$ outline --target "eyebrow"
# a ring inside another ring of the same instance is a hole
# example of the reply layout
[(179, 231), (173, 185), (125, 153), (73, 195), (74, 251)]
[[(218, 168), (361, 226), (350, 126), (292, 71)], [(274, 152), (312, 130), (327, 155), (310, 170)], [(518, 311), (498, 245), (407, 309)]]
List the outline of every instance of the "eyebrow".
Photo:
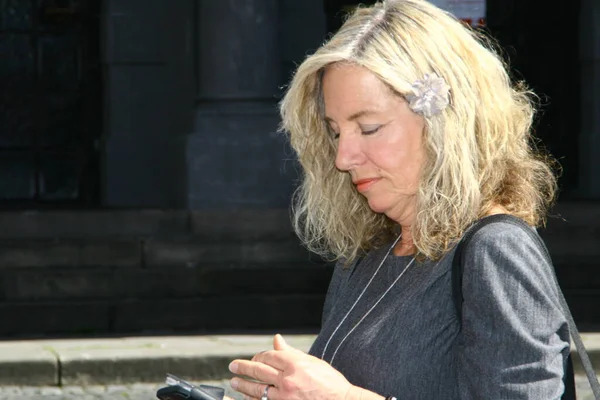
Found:
[[(366, 115), (369, 115), (376, 114), (378, 111), (370, 109), (365, 109), (352, 114), (348, 118), (348, 120), (353, 121), (357, 119)], [(330, 122), (335, 122), (331, 117), (327, 116), (324, 117), (325, 121)]]

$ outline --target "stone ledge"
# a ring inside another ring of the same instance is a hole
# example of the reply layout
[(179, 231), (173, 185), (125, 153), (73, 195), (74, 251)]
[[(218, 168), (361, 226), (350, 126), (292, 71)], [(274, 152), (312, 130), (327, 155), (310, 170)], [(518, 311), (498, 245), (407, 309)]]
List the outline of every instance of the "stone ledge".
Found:
[(17, 345), (8, 341), (8, 343), (0, 343), (0, 385), (59, 385), (59, 368), (56, 355), (44, 348), (33, 343), (21, 342)]
[(13, 323), (4, 323), (0, 325), (0, 337), (22, 337), (35, 338), (60, 335), (75, 336), (82, 336), (116, 334), (142, 334), (162, 332), (209, 332), (229, 330), (288, 329), (316, 329), (320, 324), (324, 298), (324, 294), (297, 294), (255, 295), (232, 294), (178, 299), (157, 299), (79, 300), (53, 301), (46, 300), (21, 302), (3, 302), (0, 306), (0, 321), (13, 321)]
[(230, 240), (203, 240), (197, 237), (187, 237), (175, 239), (150, 239), (144, 242), (144, 265), (148, 268), (183, 267), (196, 268), (205, 263), (228, 263), (240, 266), (253, 263), (269, 263), (310, 262), (311, 256), (307, 250), (303, 248), (299, 241), (293, 237), (268, 240), (241, 240), (236, 241)]
[(38, 302), (30, 301), (28, 302), (1, 302), (0, 307), (0, 321), (4, 321), (0, 326), (0, 336), (7, 337), (18, 335), (23, 336), (38, 337), (44, 335), (62, 334), (81, 335), (87, 335), (100, 332), (110, 332), (110, 305), (106, 302), (91, 301), (85, 302), (80, 301), (58, 302), (42, 301)]
[(147, 209), (143, 210), (43, 211), (0, 211), (0, 239), (94, 238), (115, 237), (173, 237), (191, 235), (215, 238), (244, 238), (249, 239), (288, 236), (294, 236), (290, 221), (290, 215), (288, 209), (248, 209), (232, 210), (208, 209), (200, 211)]
[(116, 271), (116, 282), (120, 282), (123, 287), (120, 299), (133, 298), (143, 300), (175, 299), (201, 297), (210, 297), (219, 296), (223, 298), (230, 296), (262, 295), (266, 297), (276, 295), (321, 295), (326, 293), (332, 273), (332, 267), (325, 265), (311, 265), (295, 263), (278, 269), (272, 264), (255, 264), (250, 266), (225, 268), (221, 265), (204, 265), (198, 269), (184, 268), (169, 268), (146, 270), (135, 270), (127, 269)]
[(99, 266), (124, 267), (140, 267), (142, 258), (142, 243), (136, 239), (106, 239), (102, 240), (96, 239), (81, 240), (77, 239), (26, 239), (16, 240), (0, 240), (0, 268), (52, 267), (95, 267)]
[(4, 271), (3, 288), (6, 300), (11, 301), (63, 301), (65, 305), (79, 301), (83, 299), (112, 298), (118, 299), (120, 294), (118, 290), (111, 268), (54, 268), (21, 268)]
[(126, 300), (114, 306), (114, 328), (116, 332), (154, 332), (169, 329), (175, 332), (195, 330), (205, 332), (235, 329), (253, 330), (260, 329), (314, 329), (320, 325), (325, 295), (278, 295), (266, 296), (256, 295), (238, 296), (231, 294), (204, 298), (184, 299)]
[(5, 270), (0, 276), (0, 289), (7, 301), (55, 301), (60, 300), (67, 302), (102, 299), (111, 300), (117, 303), (127, 299), (169, 299), (214, 296), (229, 293), (236, 295), (260, 294), (265, 296), (287, 294), (321, 294), (326, 292), (332, 272), (331, 266), (321, 264), (299, 263), (290, 263), (280, 268), (274, 263), (255, 263), (241, 267), (205, 264), (197, 268), (159, 268), (151, 269), (96, 267), (92, 268), (20, 268)]
[(41, 238), (76, 238), (121, 237), (126, 236), (141, 237), (163, 235), (180, 235), (189, 233), (188, 212), (183, 210), (151, 210), (117, 211), (104, 210), (100, 211), (40, 211), (0, 212), (0, 239)]
[(194, 211), (190, 213), (191, 227), (191, 235), (202, 235), (209, 234), (213, 237), (226, 236), (232, 235), (248, 239), (257, 238), (290, 236), (295, 237), (291, 224), (291, 216), (289, 210), (285, 209), (273, 209), (269, 210), (253, 209), (242, 209), (238, 210), (224, 211), (219, 210), (211, 211)]

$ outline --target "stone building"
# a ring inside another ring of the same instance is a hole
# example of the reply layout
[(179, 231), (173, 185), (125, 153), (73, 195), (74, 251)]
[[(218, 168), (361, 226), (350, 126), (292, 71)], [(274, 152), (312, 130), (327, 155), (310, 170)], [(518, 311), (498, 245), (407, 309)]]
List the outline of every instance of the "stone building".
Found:
[[(296, 65), (340, 25), (342, 12), (358, 3), (348, 0), (0, 0), (0, 261), (0, 320), (19, 323), (0, 324), (0, 335), (140, 333), (144, 331), (258, 329), (316, 329), (331, 268), (300, 248), (289, 226), (288, 205), (298, 175), (292, 154), (278, 128), (277, 104)], [(569, 222), (551, 221), (546, 234), (565, 291), (578, 320), (585, 324), (600, 323), (600, 312), (592, 306), (600, 297), (600, 273), (597, 269), (600, 216), (600, 80), (600, 3), (594, 0), (576, 0), (563, 7), (548, 7), (543, 0), (487, 0), (486, 25), (505, 47), (516, 75), (525, 77), (537, 92), (547, 96), (536, 130), (539, 137), (564, 166), (561, 201), (557, 209)]]

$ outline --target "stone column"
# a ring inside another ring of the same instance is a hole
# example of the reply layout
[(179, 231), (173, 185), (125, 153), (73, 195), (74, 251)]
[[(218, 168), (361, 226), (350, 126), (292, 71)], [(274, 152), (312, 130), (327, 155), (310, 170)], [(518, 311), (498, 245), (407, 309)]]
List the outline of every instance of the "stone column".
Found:
[(579, 141), (580, 147), (579, 182), (580, 196), (589, 199), (600, 199), (600, 70), (600, 3), (596, 0), (581, 0), (580, 30), (581, 80), (581, 132)]
[(193, 15), (194, 5), (193, 0), (149, 0), (142, 2), (135, 0), (105, 0), (102, 15), (102, 47), (104, 78), (104, 130), (102, 174), (102, 189), (103, 205), (110, 207), (137, 207), (170, 208), (180, 206), (185, 179), (184, 168), (177, 168), (184, 155), (176, 145), (176, 140), (190, 131), (194, 96), (192, 62)]
[(193, 209), (212, 208), (287, 207), (292, 189), (293, 163), (283, 135), (276, 132), (279, 121), (277, 102), (281, 93), (280, 73), (282, 65), (279, 49), (279, 0), (196, 0), (196, 102), (194, 128), (184, 141), (187, 164), (187, 185), (186, 208)]

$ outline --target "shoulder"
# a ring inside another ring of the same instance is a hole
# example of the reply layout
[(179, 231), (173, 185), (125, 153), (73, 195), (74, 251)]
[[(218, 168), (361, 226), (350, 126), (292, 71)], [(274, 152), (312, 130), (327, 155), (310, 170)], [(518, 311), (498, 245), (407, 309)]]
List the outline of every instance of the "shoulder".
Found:
[(526, 281), (535, 286), (543, 285), (547, 290), (553, 290), (553, 266), (544, 244), (534, 228), (522, 222), (513, 219), (502, 219), (485, 225), (473, 232), (472, 237), (463, 252), (463, 258), (465, 274), (465, 285), (476, 285), (484, 284), (489, 287), (506, 285), (517, 286), (527, 285)]
[(526, 224), (525, 222), (514, 217), (503, 215), (501, 216), (491, 216), (495, 218), (486, 221), (482, 220), (482, 226), (473, 226), (473, 232), (468, 232), (465, 236), (470, 234), (472, 235), (465, 250), (467, 256), (476, 256), (477, 254), (496, 253), (516, 254), (533, 252), (536, 256), (543, 257), (545, 250), (544, 245), (535, 228)]

